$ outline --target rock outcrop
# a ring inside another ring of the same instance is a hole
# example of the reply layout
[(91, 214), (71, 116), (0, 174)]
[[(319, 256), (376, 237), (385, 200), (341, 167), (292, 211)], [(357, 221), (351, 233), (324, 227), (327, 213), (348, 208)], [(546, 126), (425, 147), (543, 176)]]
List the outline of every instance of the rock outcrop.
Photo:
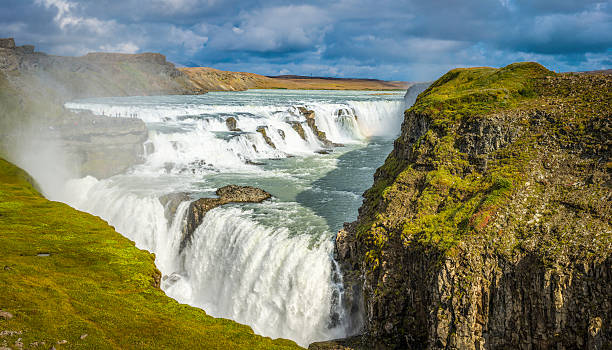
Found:
[(274, 149), (276, 149), (276, 146), (271, 139), (267, 134), (267, 127), (263, 126), (258, 126), (260, 127), (257, 127), (256, 131), (262, 135), (265, 141), (268, 145)]
[(261, 189), (249, 186), (227, 185), (216, 190), (217, 198), (202, 198), (192, 202), (189, 207), (187, 213), (187, 218), (186, 223), (183, 228), (183, 235), (180, 248), (182, 250), (190, 243), (195, 229), (202, 223), (203, 219), (207, 212), (219, 206), (231, 203), (259, 203), (272, 197), (269, 193)]
[(310, 348), (469, 349), (603, 349), (612, 344), (612, 228), (611, 125), (612, 77), (602, 75), (558, 75), (534, 63), (522, 63), (500, 68), (454, 69), (432, 84), (406, 113), (401, 133), (384, 165), (376, 171), (374, 186), (367, 191), (357, 221), (347, 225), (337, 235), (335, 253), (344, 273), (346, 307), (357, 321), (362, 319), (361, 341), (340, 342), (313, 344)]
[(241, 132), (242, 130), (237, 127), (237, 120), (233, 117), (228, 117), (226, 120), (226, 125), (229, 131)]
[[(313, 110), (309, 110), (305, 107), (299, 106), (297, 109), (300, 115), (306, 119), (307, 124), (313, 132), (316, 137), (327, 147), (333, 147), (342, 146), (342, 145), (334, 143), (328, 139), (326, 134), (317, 127), (316, 122), (315, 112)], [(306, 139), (302, 129), (301, 133), (294, 125), (294, 129), (298, 132), (303, 139)], [(302, 128), (300, 124), (300, 128)]]

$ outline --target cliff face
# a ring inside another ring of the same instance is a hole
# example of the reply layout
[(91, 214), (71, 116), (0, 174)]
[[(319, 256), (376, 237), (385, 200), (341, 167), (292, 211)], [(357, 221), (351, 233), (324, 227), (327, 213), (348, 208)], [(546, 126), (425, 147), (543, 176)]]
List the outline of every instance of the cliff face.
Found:
[(65, 101), (87, 97), (193, 93), (187, 78), (160, 54), (151, 53), (135, 54), (94, 53), (79, 57), (61, 57), (35, 52), (33, 46), (16, 46), (12, 39), (3, 39), (0, 43), (0, 148), (7, 157), (23, 166), (19, 155), (26, 149), (35, 156), (37, 151), (53, 145), (59, 147), (61, 155), (55, 157), (65, 159), (72, 176), (92, 175), (101, 178), (120, 173), (143, 160), (143, 142), (148, 138), (148, 132), (144, 123), (137, 119), (95, 117), (87, 113), (74, 113), (63, 108)]
[(363, 337), (350, 344), (367, 348), (489, 349), (504, 348), (533, 349), (603, 349), (612, 344), (612, 254), (612, 232), (611, 125), (612, 77), (602, 75), (557, 75), (534, 63), (522, 63), (500, 68), (454, 69), (432, 84), (406, 113), (401, 135), (383, 166), (377, 170), (373, 187), (367, 191), (357, 221), (347, 225), (337, 234), (336, 257), (343, 269), (347, 304), (356, 319), (363, 317)]
[(172, 63), (166, 61), (165, 56), (157, 53), (130, 54), (108, 53), (91, 53), (81, 57), (68, 57), (48, 55), (34, 50), (34, 46), (15, 46), (13, 39), (5, 39), (4, 43), (0, 45), (0, 71), (4, 73), (15, 86), (30, 90), (38, 90), (42, 91), (53, 89), (52, 97), (56, 99), (67, 100), (89, 97), (196, 93), (191, 87), (188, 78), (181, 73)]

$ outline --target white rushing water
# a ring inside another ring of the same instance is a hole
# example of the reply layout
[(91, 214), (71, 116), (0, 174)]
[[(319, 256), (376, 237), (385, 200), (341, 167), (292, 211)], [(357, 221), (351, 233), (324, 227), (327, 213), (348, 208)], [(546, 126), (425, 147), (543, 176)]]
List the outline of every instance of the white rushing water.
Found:
[[(156, 264), (163, 274), (162, 289), (170, 296), (181, 302), (200, 307), (212, 316), (229, 318), (251, 326), (256, 333), (267, 336), (289, 338), (304, 346), (314, 341), (343, 337), (356, 330), (350, 330), (341, 306), (342, 286), (333, 258), (333, 237), (343, 222), (355, 219), (363, 191), (370, 186), (375, 168), (381, 165), (392, 146), (392, 139), (397, 135), (405, 107), (400, 93), (392, 95), (376, 95), (369, 92), (271, 91), (249, 91), (226, 93), (211, 93), (201, 96), (170, 96), (93, 99), (68, 103), (67, 108), (90, 110), (99, 115), (137, 117), (146, 121), (150, 131), (145, 162), (126, 173), (102, 180), (89, 177), (68, 181), (62, 200), (79, 209), (102, 217), (141, 248), (156, 253)], [(186, 192), (191, 199), (213, 196), (216, 189), (227, 184), (250, 185), (264, 189), (273, 195), (273, 199), (257, 204), (230, 204), (209, 211), (189, 242), (182, 250), (182, 232), (189, 201), (182, 201), (173, 213), (164, 206), (163, 195)], [(331, 141), (345, 145), (330, 150), (315, 136), (298, 107), (314, 111), (317, 126)], [(229, 130), (226, 120), (235, 118), (237, 130)], [(264, 130), (274, 146), (268, 144), (259, 130)], [(296, 123), (305, 131), (303, 139), (296, 130)]]

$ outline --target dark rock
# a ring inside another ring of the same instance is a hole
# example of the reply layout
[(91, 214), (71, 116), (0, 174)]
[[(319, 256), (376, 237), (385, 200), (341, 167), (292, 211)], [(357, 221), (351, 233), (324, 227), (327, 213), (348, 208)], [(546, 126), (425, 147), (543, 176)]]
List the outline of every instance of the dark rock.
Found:
[(314, 152), (318, 154), (324, 154), (322, 155), (329, 154), (333, 153), (333, 150), (328, 149), (324, 149), (322, 150), (318, 150)]
[(262, 135), (266, 143), (272, 147), (272, 148), (276, 149), (276, 147), (274, 143), (273, 143), (271, 139), (267, 134), (267, 127), (261, 126), (260, 126), (255, 130), (258, 132)]
[[(478, 114), (478, 108), (492, 100), (485, 80), (483, 90), (455, 102), (451, 110), (461, 110), (457, 114), (427, 110), (427, 101), (406, 112), (402, 130), (384, 166), (376, 171), (373, 187), (364, 194), (365, 199), (356, 222), (347, 225), (337, 234), (334, 254), (343, 272), (345, 308), (351, 320), (363, 319), (363, 335), (369, 348), (486, 349), (601, 349), (612, 342), (612, 302), (612, 253), (610, 249), (611, 183), (610, 167), (612, 130), (608, 127), (610, 118), (609, 96), (612, 78), (602, 75), (590, 77), (566, 74), (535, 78), (531, 73), (523, 79), (534, 91), (519, 90), (514, 96), (534, 96), (527, 108), (497, 108)], [(452, 203), (468, 206), (475, 196), (481, 196), (475, 211), (459, 221), (457, 210), (446, 220), (442, 219)], [(418, 99), (427, 98), (445, 83), (466, 71), (451, 71)], [(466, 190), (467, 186), (482, 186), (482, 193)], [(493, 196), (505, 188), (512, 189), (500, 197)], [(535, 64), (522, 64), (524, 69)], [(424, 223), (415, 230), (415, 223)]]
[(230, 117), (226, 119), (226, 125), (229, 131), (239, 132), (243, 131), (241, 129), (237, 128), (237, 121), (234, 117)]
[(284, 131), (280, 129), (279, 128), (278, 132), (282, 139), (284, 140), (286, 136)]
[(19, 46), (15, 48), (16, 51), (21, 54), (33, 54), (35, 49), (35, 46), (31, 45), (22, 45), (24, 46)]
[[(330, 147), (339, 147), (343, 145), (334, 143), (328, 139), (324, 131), (319, 130), (316, 124), (315, 112), (311, 110), (306, 109), (305, 107), (299, 106), (297, 108), (299, 112), (306, 120), (307, 124), (316, 136), (325, 146)], [(305, 136), (301, 138), (305, 139)]]
[(243, 186), (229, 185), (219, 188), (216, 192), (218, 198), (201, 198), (191, 203), (188, 209), (186, 225), (183, 228), (183, 237), (181, 243), (180, 250), (182, 251), (191, 241), (193, 233), (197, 227), (201, 224), (207, 212), (219, 206), (231, 203), (259, 203), (272, 197), (269, 193), (261, 189), (249, 186)]

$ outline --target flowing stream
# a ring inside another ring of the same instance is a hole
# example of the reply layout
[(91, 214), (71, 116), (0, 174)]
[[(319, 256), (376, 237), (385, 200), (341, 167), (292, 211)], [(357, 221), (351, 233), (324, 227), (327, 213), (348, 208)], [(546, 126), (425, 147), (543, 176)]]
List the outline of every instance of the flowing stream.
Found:
[[(314, 341), (343, 337), (357, 330), (349, 328), (341, 306), (342, 279), (333, 259), (333, 238), (343, 222), (355, 220), (362, 199), (361, 195), (372, 183), (375, 169), (381, 165), (392, 148), (392, 141), (399, 132), (405, 106), (402, 93), (376, 94), (372, 92), (340, 91), (249, 90), (245, 92), (214, 92), (199, 96), (166, 96), (87, 99), (68, 103), (67, 108), (90, 110), (99, 115), (142, 118), (149, 128), (145, 162), (126, 173), (103, 180), (87, 177), (68, 181), (63, 200), (76, 208), (102, 217), (138, 246), (156, 254), (156, 265), (163, 274), (162, 289), (178, 301), (203, 308), (209, 315), (232, 319), (250, 326), (260, 335), (292, 339), (304, 347)], [(187, 192), (191, 200), (213, 196), (216, 189), (227, 184), (250, 185), (264, 189), (273, 195), (273, 199), (257, 204), (229, 204), (209, 211), (188, 245), (181, 249), (181, 228), (185, 221), (189, 200), (185, 200), (172, 211), (162, 204), (164, 195)], [(316, 125), (332, 141), (343, 146), (326, 147), (312, 131), (299, 107), (314, 111)], [(228, 117), (236, 121), (233, 132), (228, 126)]]

